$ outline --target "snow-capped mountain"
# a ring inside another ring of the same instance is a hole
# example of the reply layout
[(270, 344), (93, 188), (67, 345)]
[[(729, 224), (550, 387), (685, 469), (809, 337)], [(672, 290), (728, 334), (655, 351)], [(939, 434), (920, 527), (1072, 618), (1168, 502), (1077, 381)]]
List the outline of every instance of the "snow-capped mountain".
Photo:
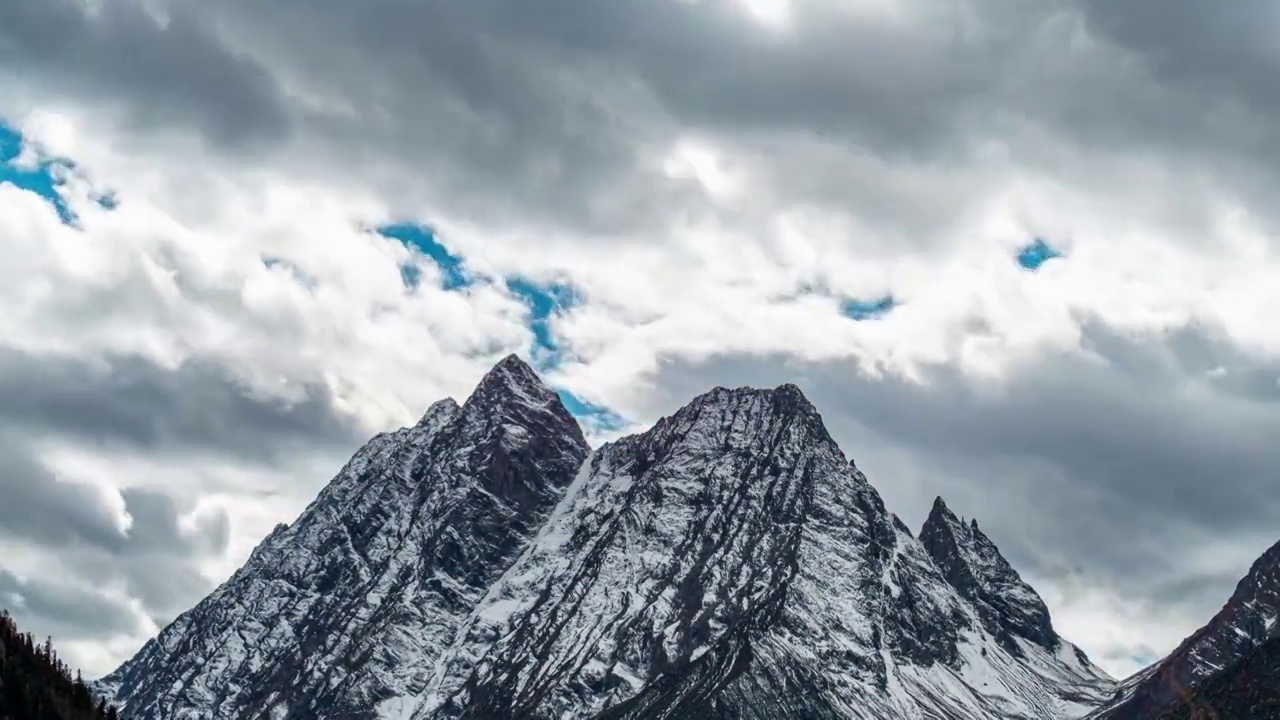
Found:
[[(1195, 691), (1203, 684), (1228, 673), (1266, 642), (1280, 640), (1280, 543), (1276, 543), (1256, 560), (1224, 606), (1208, 623), (1182, 642), (1170, 655), (1125, 681), (1112, 701), (1089, 717), (1098, 720), (1143, 720), (1160, 717), (1171, 708), (1195, 697)], [(1275, 709), (1273, 714), (1258, 717), (1273, 718), (1280, 717), (1280, 709)]]
[(438, 402), (418, 426), (377, 438), (361, 451), (293, 526), (273, 533), (235, 576), (106, 680), (129, 717), (414, 718), (839, 718), (1054, 719), (1082, 716), (1112, 694), (1115, 683), (1054, 632), (1043, 604), (974, 524), (963, 524), (939, 500), (918, 541), (829, 437), (818, 413), (797, 388), (712, 390), (646, 431), (587, 452), (582, 436), (557, 399), (522, 362), (512, 357), (497, 366), (462, 408)]
[(580, 429), (558, 399), (523, 362), (513, 357), (493, 368), (462, 408), (450, 399), (435, 403), (416, 426), (377, 436), (365, 444), (292, 526), (280, 525), (225, 584), (170, 625), (102, 683), (114, 693), (125, 717), (137, 719), (297, 717), (368, 717), (384, 698), (410, 693), (420, 685), (461, 621), (523, 548), (561, 496), (589, 451)]

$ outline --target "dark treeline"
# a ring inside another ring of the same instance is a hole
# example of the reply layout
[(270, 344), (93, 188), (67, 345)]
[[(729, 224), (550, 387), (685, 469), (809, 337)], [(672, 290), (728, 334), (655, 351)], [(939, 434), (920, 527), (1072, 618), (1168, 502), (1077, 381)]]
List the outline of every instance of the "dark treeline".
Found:
[(77, 671), (73, 678), (70, 668), (57, 657), (49, 640), (37, 644), (30, 634), (20, 632), (8, 611), (0, 611), (0, 720), (117, 720), (116, 710), (96, 700)]

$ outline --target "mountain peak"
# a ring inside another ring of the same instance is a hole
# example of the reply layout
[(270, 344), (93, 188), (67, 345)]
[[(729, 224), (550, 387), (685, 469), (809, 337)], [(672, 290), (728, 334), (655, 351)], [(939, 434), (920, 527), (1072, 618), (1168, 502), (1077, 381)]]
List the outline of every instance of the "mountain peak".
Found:
[(1017, 652), (1015, 638), (1025, 639), (1048, 649), (1057, 648), (1058, 638), (1051, 624), (1047, 607), (1037, 593), (1025, 583), (988, 537), (979, 530), (976, 519), (966, 524), (938, 496), (920, 534), (920, 540), (947, 581), (976, 606), (988, 630), (1012, 652)]
[(793, 425), (807, 434), (811, 442), (829, 444), (834, 452), (840, 452), (826, 430), (819, 412), (795, 385), (785, 384), (772, 389), (748, 387), (727, 388), (717, 387), (695, 398), (673, 414), (660, 420), (654, 427), (650, 440), (657, 441), (664, 437), (682, 437), (693, 433), (706, 439), (716, 438), (707, 447), (718, 447), (740, 444), (744, 447), (757, 443), (764, 437)]
[(279, 526), (224, 585), (178, 618), (101, 684), (135, 720), (165, 720), (176, 717), (371, 717), (380, 700), (416, 687), (487, 589), (521, 554), (563, 496), (590, 451), (580, 429), (558, 398), (525, 363), (512, 355), (491, 369), (462, 408), (449, 398), (433, 404), (416, 426), (374, 436), (346, 465), (292, 524)]
[(422, 428), (435, 427), (446, 422), (454, 416), (460, 409), (456, 401), (452, 398), (445, 398), (432, 404), (417, 423), (416, 427)]
[(695, 398), (675, 414), (687, 412), (701, 412), (709, 406), (738, 407), (742, 408), (751, 407), (757, 412), (765, 412), (780, 416), (802, 413), (820, 420), (820, 416), (816, 408), (796, 385), (788, 383), (771, 389), (746, 386), (731, 388), (719, 386)]
[(532, 367), (516, 353), (509, 353), (494, 366), (495, 371), (500, 368), (526, 371), (533, 374)]
[(951, 510), (943, 498), (939, 495), (935, 499), (926, 523), (926, 527), (932, 523), (952, 522), (959, 523), (957, 516)]
[(488, 371), (477, 386), (476, 393), (486, 390), (503, 388), (518, 391), (533, 392), (539, 395), (547, 393), (554, 394), (533, 369), (525, 361), (515, 354), (510, 354), (503, 358)]
[(512, 353), (499, 361), (481, 380), (462, 408), (465, 415), (484, 418), (521, 417), (528, 421), (531, 415), (541, 416), (552, 425), (561, 426), (576, 441), (582, 438), (581, 430), (576, 420), (563, 404), (559, 395), (522, 359)]

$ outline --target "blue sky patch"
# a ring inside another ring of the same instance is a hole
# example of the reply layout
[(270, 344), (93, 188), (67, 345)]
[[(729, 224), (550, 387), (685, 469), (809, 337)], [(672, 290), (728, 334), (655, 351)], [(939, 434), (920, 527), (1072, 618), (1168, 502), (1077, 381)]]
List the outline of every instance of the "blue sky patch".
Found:
[(75, 217), (66, 205), (57, 188), (63, 183), (57, 174), (60, 169), (70, 169), (69, 164), (61, 161), (51, 161), (42, 158), (34, 168), (20, 167), (14, 163), (23, 149), (23, 138), (18, 130), (0, 121), (0, 183), (10, 183), (21, 189), (38, 194), (53, 206), (64, 223), (69, 225), (75, 223)]
[[(561, 349), (551, 331), (550, 320), (555, 316), (571, 309), (578, 303), (578, 294), (572, 286), (564, 283), (537, 283), (522, 277), (507, 277), (505, 283), (508, 291), (519, 298), (529, 310), (529, 327), (534, 337), (531, 353), (532, 363), (541, 373), (553, 369), (561, 362)], [(589, 431), (612, 432), (624, 429), (628, 425), (624, 419), (609, 409), (583, 400), (567, 390), (556, 388), (557, 392), (567, 410)]]
[(551, 333), (549, 323), (551, 317), (573, 307), (577, 303), (576, 293), (571, 286), (559, 283), (541, 284), (519, 277), (512, 277), (505, 280), (508, 291), (520, 298), (528, 308), (530, 313), (530, 329), (534, 336), (534, 361), (542, 369), (553, 367), (558, 361), (559, 347)]
[(616, 431), (625, 427), (626, 423), (622, 418), (608, 409), (582, 400), (567, 390), (559, 389), (556, 391), (567, 410), (584, 425), (600, 431)]
[(854, 320), (868, 320), (882, 317), (893, 309), (897, 304), (892, 296), (885, 296), (879, 299), (869, 300), (861, 300), (855, 299), (845, 300), (841, 305), (841, 311), (844, 316)]
[(1050, 246), (1042, 239), (1036, 238), (1035, 240), (1021, 249), (1017, 256), (1017, 261), (1022, 268), (1031, 271), (1035, 271), (1047, 261), (1063, 256)]
[[(432, 261), (440, 271), (442, 288), (446, 290), (455, 290), (463, 288), (471, 284), (462, 257), (452, 253), (439, 241), (429, 227), (413, 223), (399, 223), (378, 227), (377, 232), (387, 238), (398, 241), (412, 252), (424, 256)], [(415, 261), (401, 265), (401, 277), (406, 286), (412, 288), (416, 287), (421, 279), (422, 269)]]

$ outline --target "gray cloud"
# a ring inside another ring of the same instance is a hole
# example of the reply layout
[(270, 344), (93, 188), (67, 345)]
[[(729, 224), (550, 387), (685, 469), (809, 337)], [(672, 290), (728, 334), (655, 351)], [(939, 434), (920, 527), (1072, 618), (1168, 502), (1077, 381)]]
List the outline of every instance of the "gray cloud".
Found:
[(1186, 0), (1159, 3), (1160, 13), (1152, 13), (1141, 3), (1118, 4), (1099, 0), (1086, 0), (1081, 3), (1090, 28), (1126, 47), (1134, 49), (1145, 60), (1146, 66), (1158, 79), (1172, 86), (1181, 86), (1243, 104), (1265, 114), (1273, 114), (1280, 106), (1280, 91), (1272, 80), (1280, 62), (1272, 29), (1280, 18), (1280, 9), (1265, 0), (1244, 0), (1219, 7)]
[(76, 0), (12, 0), (0, 6), (0, 69), (18, 73), (76, 95), (92, 97), (101, 102), (113, 102), (122, 96), (129, 103), (122, 108), (130, 121), (152, 130), (169, 126), (194, 126), (216, 143), (236, 146), (260, 140), (280, 141), (288, 136), (288, 117), (276, 79), (261, 65), (228, 49), (183, 3), (173, 4), (167, 17), (159, 20), (134, 1), (87, 4)]
[(52, 549), (91, 549), (115, 555), (178, 555), (217, 554), (226, 549), (229, 533), (225, 512), (212, 515), (195, 526), (194, 532), (182, 532), (178, 520), (185, 510), (170, 494), (150, 489), (128, 487), (122, 490), (123, 508), (131, 520), (128, 528), (121, 528), (116, 511), (95, 488), (75, 478), (56, 477), (36, 456), (34, 447), (0, 434), (0, 528), (0, 533), (33, 541)]
[(92, 590), (75, 584), (52, 582), (44, 578), (21, 579), (0, 568), (0, 601), (16, 606), (14, 613), (19, 620), (28, 618), (37, 623), (48, 634), (89, 639), (106, 639), (117, 633), (143, 632), (132, 612), (122, 603)]
[[(1024, 162), (1053, 164), (1038, 141), (1019, 140), (1022, 123), (1053, 131), (1059, 141), (1109, 152), (1158, 144), (1170, 157), (1193, 155), (1203, 168), (1243, 183), (1241, 168), (1204, 159), (1216, 150), (1238, 159), (1275, 149), (1276, 136), (1258, 99), (1273, 95), (1255, 58), (1260, 44), (1234, 42), (1233, 24), (1261, 26), (1262, 3), (1242, 3), (1204, 34), (1195, 33), (1203, 12), (1184, 2), (1171, 14), (1087, 2), (1041, 5), (995, 0), (914, 8), (908, 22), (877, 21), (828, 3), (796, 3), (790, 31), (782, 36), (755, 26), (732, 2), (676, 3), (630, 0), (589, 7), (561, 0), (533, 5), (496, 0), (465, 3), (315, 0), (168, 2), (169, 23), (158, 23), (133, 0), (109, 3), (93, 13), (71, 0), (6, 4), (0, 67), (21, 78), (38, 67), (52, 86), (109, 97), (154, 125), (195, 129), (216, 141), (257, 138), (272, 160), (304, 163), (308, 170), (375, 184), (411, 215), (425, 196), (459, 216), (480, 212), (495, 222), (570, 224), (598, 232), (656, 229), (690, 209), (709, 210), (696, 191), (660, 175), (649, 158), (683, 131), (702, 132), (772, 158), (761, 169), (769, 191), (786, 200), (856, 208), (877, 183), (836, 171), (812, 146), (818, 140), (847, 152), (953, 171), (976, 163), (975, 149), (993, 138), (1011, 144)], [(972, 190), (897, 200), (888, 217), (918, 235), (920, 210), (949, 197), (972, 198)], [(1255, 79), (1227, 85), (1208, 81), (1245, 66)], [(1162, 44), (1144, 18), (1159, 14), (1173, 41)], [(1096, 36), (1095, 46), (1081, 45), (1080, 27)], [(952, 189), (972, 188), (973, 178), (959, 178)]]
[(92, 548), (79, 548), (71, 554), (63, 553), (59, 559), (65, 563), (77, 582), (100, 584), (121, 584), (128, 596), (138, 601), (144, 613), (159, 627), (163, 627), (214, 589), (215, 583), (200, 573), (196, 565), (197, 560), (213, 557), (211, 553), (195, 551), (185, 542), (174, 548), (142, 547), (108, 553)]
[(107, 548), (116, 545), (123, 540), (112, 512), (100, 496), (84, 485), (70, 482), (60, 482), (19, 442), (0, 433), (0, 530), (13, 536), (29, 539), (48, 547), (65, 547), (80, 543)]
[[(990, 12), (1002, 26), (976, 43), (954, 44), (956, 18), (945, 15), (895, 30), (857, 21), (823, 4), (805, 5), (796, 19), (796, 38), (782, 41), (756, 26), (729, 2), (667, 3), (633, 0), (596, 7), (560, 2), (535, 6), (489, 0), (464, 4), (375, 2), (359, 4), (285, 1), (270, 6), (232, 1), (201, 6), (281, 67), (287, 67), (357, 109), (349, 118), (315, 118), (304, 125), (324, 141), (328, 160), (356, 148), (367, 157), (406, 158), (414, 169), (412, 187), (426, 186), (452, 213), (476, 212), (515, 223), (577, 224), (598, 231), (659, 228), (690, 209), (708, 210), (695, 189), (660, 176), (645, 157), (661, 151), (681, 132), (712, 132), (718, 139), (764, 151), (781, 162), (774, 193), (793, 195), (800, 189), (810, 198), (844, 205), (854, 193), (833, 192), (829, 183), (802, 181), (814, 171), (812, 140), (826, 138), (854, 151), (912, 161), (967, 154), (965, 134), (993, 112), (987, 102), (1000, 91), (1007, 55), (1026, 38), (1019, 31), (1041, 14), (1022, 11), (1023, 4), (999, 3)], [(909, 222), (914, 214), (905, 209), (897, 215)]]
[[(217, 557), (226, 550), (230, 529), (226, 512), (207, 513), (192, 531), (182, 532), (179, 518), (191, 508), (181, 506), (168, 492), (129, 487), (120, 492), (130, 521), (128, 528), (121, 528), (115, 510), (97, 490), (72, 478), (55, 478), (33, 454), (34, 447), (3, 437), (0, 446), (0, 535), (57, 556), (60, 563), (74, 570), (74, 577), (58, 578), (56, 568), (48, 568), (48, 576), (17, 586), (18, 581), (9, 575), (7, 587), (25, 600), (13, 611), (20, 617), (28, 611), (53, 622), (60, 632), (71, 638), (100, 637), (110, 629), (121, 630), (121, 621), (105, 625), (98, 612), (124, 613), (118, 602), (92, 589), (94, 584), (107, 585), (119, 580), (155, 620), (167, 622), (212, 588), (193, 564), (201, 558)], [(82, 616), (71, 611), (79, 601), (87, 605)], [(0, 581), (0, 599), (7, 586)]]
[(158, 454), (210, 453), (253, 461), (278, 460), (301, 445), (354, 444), (360, 435), (352, 419), (336, 410), (330, 390), (318, 384), (302, 388), (302, 399), (294, 401), (257, 395), (224, 368), (211, 362), (191, 360), (170, 371), (138, 356), (116, 356), (90, 360), (37, 356), (0, 348), (0, 422), (73, 437), (82, 442)]
[[(23, 626), (67, 640), (103, 639), (120, 633), (137, 635), (146, 631), (135, 612), (120, 596), (104, 594), (99, 588), (121, 588), (155, 624), (163, 626), (210, 591), (213, 584), (199, 570), (200, 563), (226, 554), (232, 530), (226, 511), (209, 508), (190, 518), (197, 497), (211, 489), (197, 471), (209, 459), (264, 471), (298, 462), (298, 457), (349, 453), (361, 439), (352, 419), (337, 410), (328, 392), (313, 387), (296, 403), (253, 394), (224, 368), (209, 362), (192, 362), (167, 370), (141, 358), (123, 356), (85, 360), (30, 356), (13, 350), (0, 350), (0, 539), (56, 560), (36, 578), (17, 578), (8, 562), (0, 558), (0, 605), (8, 606)], [(117, 505), (83, 478), (55, 476), (39, 455), (49, 441), (91, 452), (167, 461), (175, 470), (157, 483), (155, 478), (115, 478), (130, 523), (122, 529)]]
[[(1273, 172), (1256, 164), (1258, 156), (1280, 158), (1280, 138), (1268, 120), (1279, 96), (1272, 86), (1271, 4), (1248, 1), (1230, 5), (1078, 2), (1038, 4), (991, 0), (908, 8), (905, 21), (883, 20), (828, 3), (795, 3), (790, 31), (780, 35), (758, 27), (732, 2), (676, 3), (630, 0), (589, 7), (561, 0), (533, 5), (496, 0), (467, 3), (314, 0), (169, 2), (169, 24), (158, 24), (132, 0), (110, 3), (92, 14), (69, 0), (8, 4), (0, 23), (10, 34), (1, 62), (28, 74), (33, 66), (80, 91), (107, 89), (119, 102), (171, 127), (192, 127), (214, 139), (257, 138), (310, 170), (376, 184), (411, 215), (425, 196), (459, 216), (481, 212), (495, 222), (573, 224), (598, 232), (651, 229), (707, 203), (689, 188), (661, 177), (646, 157), (684, 131), (702, 132), (772, 158), (760, 170), (777, 200), (877, 211), (912, 237), (926, 234), (920, 214), (949, 218), (981, 187), (967, 171), (932, 197), (913, 197), (905, 186), (888, 209), (874, 193), (877, 183), (822, 161), (814, 142), (896, 163), (953, 172), (978, 165), (977, 149), (993, 139), (1008, 144), (1017, 161), (1056, 170), (1064, 160), (1025, 126), (1049, 132), (1054, 146), (1085, 148), (1100, 155), (1157, 154), (1177, 175), (1200, 171), (1258, 200), (1273, 185)], [(1073, 171), (1101, 175), (1095, 163)]]

